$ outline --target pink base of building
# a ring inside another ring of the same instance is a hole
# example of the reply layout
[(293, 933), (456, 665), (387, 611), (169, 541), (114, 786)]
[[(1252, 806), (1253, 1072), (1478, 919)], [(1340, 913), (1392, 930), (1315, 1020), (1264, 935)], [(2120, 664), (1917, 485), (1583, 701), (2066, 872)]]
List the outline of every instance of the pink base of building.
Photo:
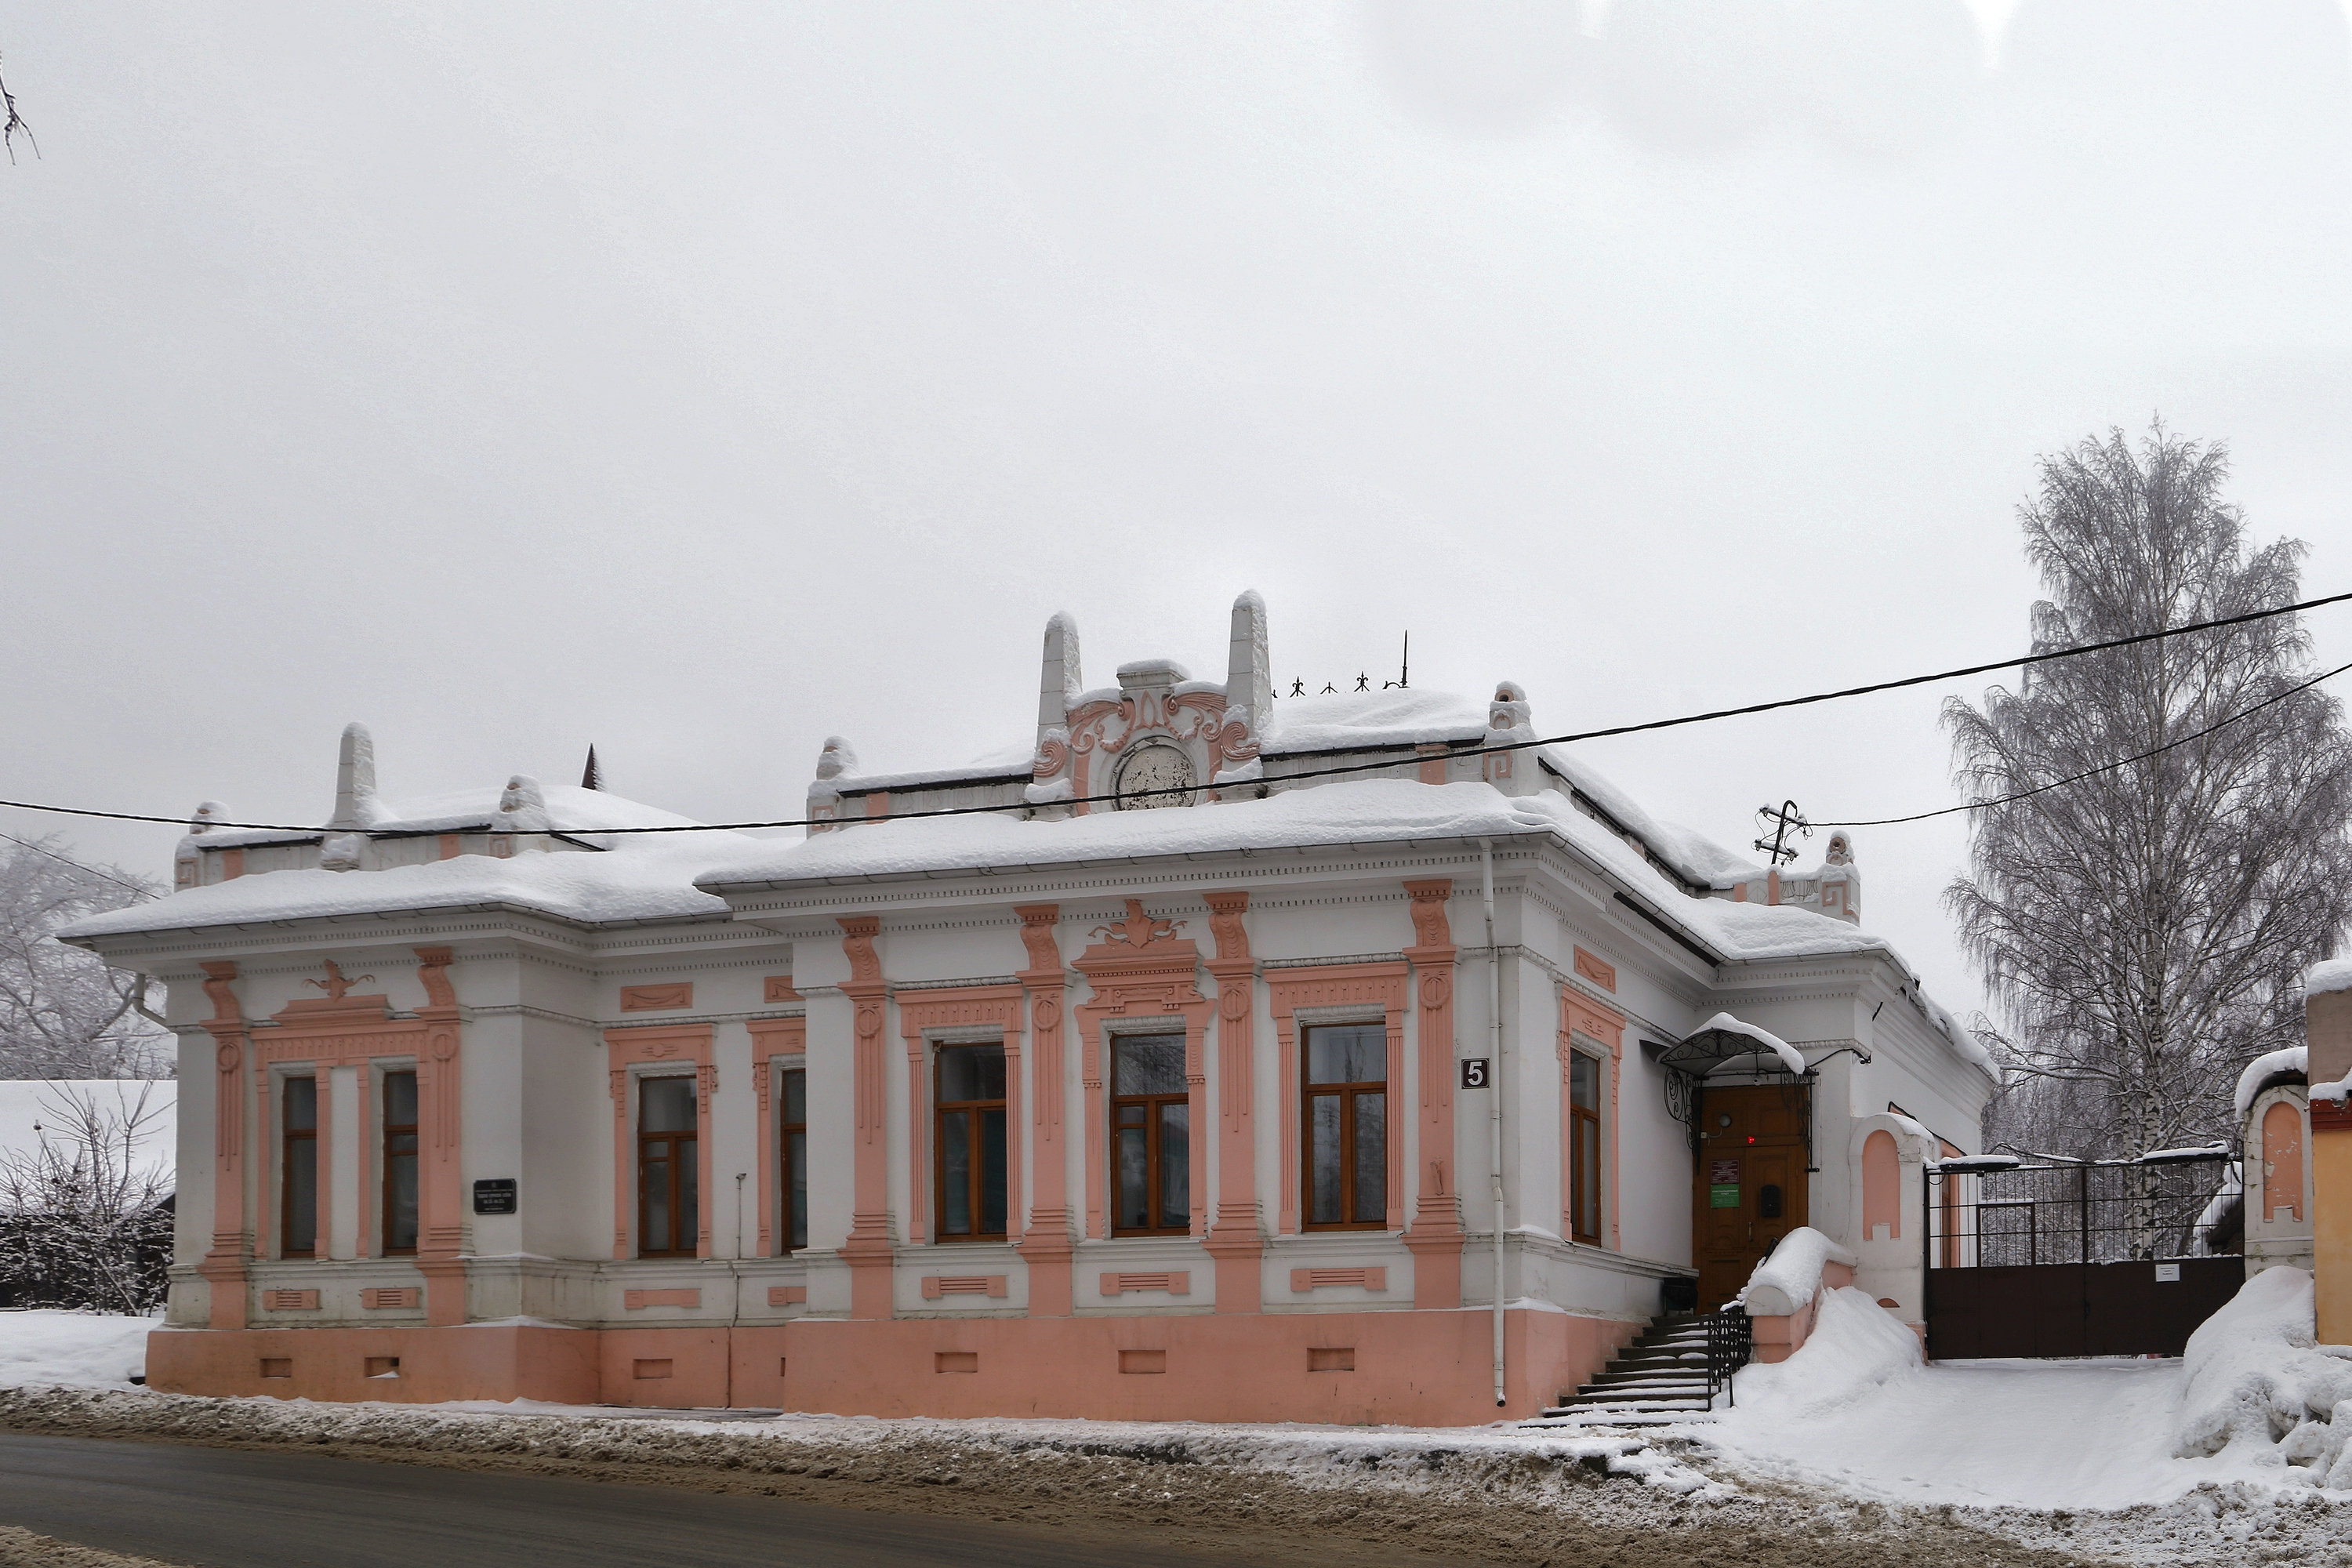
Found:
[(988, 1320), (801, 1321), (781, 1326), (585, 1330), (510, 1326), (155, 1331), (149, 1340), (148, 1386), (168, 1393), (405, 1403), (516, 1399), (665, 1407), (766, 1407), (874, 1416), (1021, 1417), (1459, 1426), (1533, 1414), (1589, 1379), (1639, 1325), (1547, 1312), (1506, 1312), (1507, 1407), (1498, 1411), (1492, 1398), (1490, 1313), (1464, 1311)]

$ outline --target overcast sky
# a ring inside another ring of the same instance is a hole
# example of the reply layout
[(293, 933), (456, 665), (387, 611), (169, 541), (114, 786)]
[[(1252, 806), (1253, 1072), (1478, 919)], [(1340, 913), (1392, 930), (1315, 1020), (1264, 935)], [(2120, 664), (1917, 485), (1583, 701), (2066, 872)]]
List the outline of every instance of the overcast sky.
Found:
[[(388, 795), (577, 773), (592, 740), (619, 792), (709, 819), (796, 816), (824, 736), (845, 733), (872, 769), (944, 765), (1028, 737), (1045, 616), (1076, 616), (1093, 682), (1148, 654), (1221, 675), (1231, 598), (1263, 591), (1282, 682), (1386, 679), (1409, 627), (1415, 687), (1525, 682), (1544, 734), (1769, 698), (2022, 652), (2032, 595), (2014, 517), (2040, 453), (2151, 417), (2229, 445), (2254, 532), (2307, 540), (2309, 592), (2352, 589), (2352, 37), (2336, 0), (1516, 4), (826, 5), (0, 4), (0, 66), (41, 146), (0, 172), (0, 517), (6, 797), (175, 814), (215, 797), (248, 820), (322, 820), (340, 725), (370, 722)], [(1950, 805), (1937, 692), (1923, 691), (1593, 746), (1591, 758), (1660, 815), (1744, 846), (1759, 804), (1789, 796), (1822, 821)], [(1937, 901), (1966, 846), (1953, 820), (1857, 834), (1866, 914), (1962, 1013), (1980, 1002)], [(76, 853), (163, 873), (175, 833), (0, 812), (0, 831), (64, 831)], [(2314, 624), (2320, 653), (2352, 659), (2352, 609)]]

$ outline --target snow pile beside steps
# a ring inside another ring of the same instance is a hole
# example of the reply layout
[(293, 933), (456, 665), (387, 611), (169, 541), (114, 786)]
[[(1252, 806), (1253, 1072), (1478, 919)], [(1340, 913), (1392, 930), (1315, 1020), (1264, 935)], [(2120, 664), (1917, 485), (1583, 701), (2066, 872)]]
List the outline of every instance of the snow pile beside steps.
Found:
[(2256, 1470), (2273, 1471), (2278, 1482), (2352, 1490), (2352, 1456), (2346, 1440), (2352, 1436), (2352, 1348), (2315, 1345), (2314, 1278), (2303, 1269), (2281, 1267), (2259, 1273), (2190, 1337), (2184, 1360), (2186, 1385), (2174, 1432), (2174, 1454), (2182, 1458), (2222, 1457)]
[(1846, 1410), (1924, 1366), (1919, 1339), (1860, 1289), (1847, 1287), (1823, 1292), (1814, 1328), (1804, 1344), (1786, 1361), (1774, 1364), (1753, 1364), (1738, 1373), (1737, 1405), (1719, 1417), (1733, 1426), (1771, 1426), (1794, 1417), (1814, 1418)]
[(129, 1389), (134, 1377), (143, 1377), (147, 1335), (163, 1326), (159, 1319), (58, 1310), (0, 1310), (0, 1387), (58, 1386)]
[(1816, 1229), (1803, 1226), (1787, 1234), (1758, 1266), (1734, 1302), (1745, 1307), (1750, 1316), (1788, 1316), (1802, 1310), (1821, 1290), (1824, 1266), (1832, 1261), (1853, 1268), (1858, 1262), (1854, 1253)]

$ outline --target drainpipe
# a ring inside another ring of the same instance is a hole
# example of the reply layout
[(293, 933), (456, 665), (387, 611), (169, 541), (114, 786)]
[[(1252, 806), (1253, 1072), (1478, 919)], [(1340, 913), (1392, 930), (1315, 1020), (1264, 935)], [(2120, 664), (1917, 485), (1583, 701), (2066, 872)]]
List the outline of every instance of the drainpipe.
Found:
[(1492, 1343), (1494, 1400), (1497, 1407), (1506, 1405), (1505, 1324), (1505, 1196), (1503, 1154), (1503, 1048), (1500, 962), (1496, 932), (1496, 912), (1491, 841), (1481, 837), (1485, 934), (1489, 958), (1489, 1011), (1490, 1188), (1494, 1210)]

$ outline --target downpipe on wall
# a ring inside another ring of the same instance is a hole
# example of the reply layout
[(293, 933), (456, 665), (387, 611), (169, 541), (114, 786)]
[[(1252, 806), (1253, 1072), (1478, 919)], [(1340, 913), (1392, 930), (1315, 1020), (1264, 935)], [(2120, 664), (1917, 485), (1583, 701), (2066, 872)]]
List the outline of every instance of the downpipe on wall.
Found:
[(1487, 1082), (1490, 1100), (1489, 1177), (1494, 1211), (1492, 1343), (1493, 1394), (1497, 1408), (1506, 1405), (1505, 1322), (1505, 1194), (1502, 1147), (1503, 1121), (1503, 1069), (1500, 957), (1496, 932), (1496, 910), (1491, 840), (1481, 837), (1483, 915), (1489, 963), (1488, 1026), (1490, 1047)]

